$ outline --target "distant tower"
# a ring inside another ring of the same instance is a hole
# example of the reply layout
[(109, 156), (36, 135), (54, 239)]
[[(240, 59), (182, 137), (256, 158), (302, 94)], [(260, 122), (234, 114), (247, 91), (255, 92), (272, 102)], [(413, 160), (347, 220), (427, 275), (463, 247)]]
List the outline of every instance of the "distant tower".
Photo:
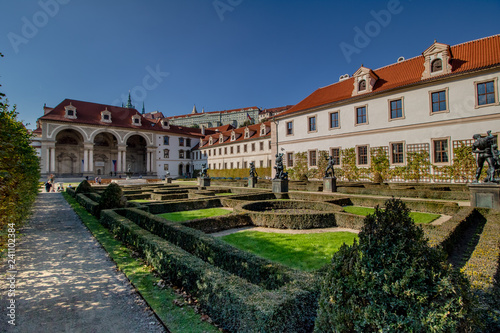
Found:
[(142, 112), (143, 116), (145, 113), (145, 108), (144, 103), (143, 101)]
[(192, 111), (192, 114), (197, 114), (198, 113), (196, 109), (196, 108), (195, 104)]
[(134, 108), (134, 106), (132, 104), (130, 92), (129, 90), (128, 101), (126, 105), (126, 108)]

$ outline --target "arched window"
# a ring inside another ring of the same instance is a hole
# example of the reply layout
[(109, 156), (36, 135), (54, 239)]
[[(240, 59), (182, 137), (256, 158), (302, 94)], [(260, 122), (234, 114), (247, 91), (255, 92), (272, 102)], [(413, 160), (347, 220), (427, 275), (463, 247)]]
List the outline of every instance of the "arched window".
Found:
[(366, 90), (366, 80), (362, 80), (359, 82), (358, 91), (362, 91)]
[(431, 64), (431, 73), (441, 71), (442, 69), (442, 60), (440, 59), (435, 59)]

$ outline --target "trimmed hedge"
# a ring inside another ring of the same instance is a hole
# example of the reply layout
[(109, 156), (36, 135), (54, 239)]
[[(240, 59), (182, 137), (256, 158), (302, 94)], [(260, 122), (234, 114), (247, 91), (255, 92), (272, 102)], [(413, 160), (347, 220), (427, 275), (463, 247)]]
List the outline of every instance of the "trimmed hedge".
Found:
[(89, 198), (86, 194), (82, 193), (76, 195), (76, 201), (82, 206), (91, 214), (95, 216), (97, 216), (99, 211), (99, 203)]
[(76, 190), (75, 188), (71, 188), (67, 187), (66, 190), (66, 191), (71, 197), (75, 198), (76, 196)]
[(160, 214), (180, 211), (193, 210), (203, 209), (208, 208), (215, 208), (222, 207), (221, 200), (218, 198), (208, 198), (203, 200), (195, 199), (190, 199), (182, 200), (167, 202), (155, 203), (157, 202), (149, 203), (144, 203), (142, 204), (148, 206), (152, 214)]
[[(289, 271), (298, 279), (284, 285), (278, 290), (266, 290), (246, 280), (219, 268), (193, 255), (163, 239), (150, 233), (119, 214), (128, 215), (132, 210), (138, 220), (143, 217), (152, 222), (168, 224), (151, 215), (132, 209), (128, 210), (102, 211), (101, 223), (110, 229), (116, 236), (137, 248), (162, 276), (177, 284), (180, 284), (197, 297), (201, 306), (222, 328), (236, 332), (308, 332), (313, 329), (316, 312), (318, 292), (313, 275)], [(261, 259), (232, 247), (200, 232), (178, 225), (171, 225), (167, 226), (175, 233), (205, 236), (204, 240), (219, 246), (223, 245), (225, 252), (236, 252), (250, 260), (246, 266), (250, 267), (254, 258), (266, 264), (264, 268), (282, 266)], [(284, 273), (289, 269), (283, 268)], [(202, 239), (199, 245), (204, 243)]]
[(390, 189), (378, 188), (342, 187), (338, 187), (337, 189), (339, 193), (354, 194), (372, 195), (385, 196), (406, 197), (425, 198), (431, 199), (454, 200), (462, 200), (469, 201), (469, 192), (457, 191), (438, 191), (432, 190), (410, 189)]
[(180, 223), (187, 227), (194, 229), (199, 230), (205, 233), (213, 233), (235, 228), (238, 228), (252, 225), (252, 221), (247, 214), (230, 214), (216, 217), (212, 217), (206, 218), (183, 222)]

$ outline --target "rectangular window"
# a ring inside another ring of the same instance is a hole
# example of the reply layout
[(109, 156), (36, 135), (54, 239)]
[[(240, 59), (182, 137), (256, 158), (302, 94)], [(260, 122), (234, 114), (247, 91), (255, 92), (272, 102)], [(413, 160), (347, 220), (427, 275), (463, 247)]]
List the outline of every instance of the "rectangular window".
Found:
[(168, 149), (164, 149), (164, 158), (169, 158), (169, 150)]
[(247, 161), (244, 161), (243, 164), (243, 168), (246, 169), (247, 167)]
[(237, 165), (237, 169), (241, 168), (240, 167), (240, 163), (238, 160)]
[(399, 100), (390, 101), (390, 119), (395, 119), (402, 118), (403, 116), (402, 104), (402, 100), (401, 99), (397, 99)]
[(179, 140), (179, 146), (184, 146), (184, 138), (180, 137)]
[(191, 139), (190, 138), (186, 138), (186, 147), (191, 147)]
[(358, 165), (367, 165), (368, 163), (368, 146), (359, 146), (357, 147), (358, 157)]
[(255, 150), (255, 143), (252, 143), (251, 146), (251, 151), (254, 152)]
[(289, 168), (293, 167), (293, 153), (287, 153), (287, 167), (291, 167)]
[(238, 144), (237, 149), (237, 153), (240, 153), (240, 147)]
[(230, 164), (230, 168), (233, 169), (234, 169), (234, 164), (232, 161)]
[(227, 155), (227, 147), (225, 147), (224, 150), (224, 154)]
[(164, 164), (164, 171), (168, 171), (169, 169), (169, 165), (168, 164)]
[(184, 151), (183, 150), (179, 150), (179, 158), (182, 159), (184, 158)]
[(218, 151), (219, 156), (222, 155), (222, 148), (219, 148), (219, 153)]
[(260, 142), (260, 151), (263, 151), (264, 149), (264, 142)]
[(230, 154), (233, 154), (234, 152), (233, 146), (231, 146), (230, 149)]
[(437, 163), (446, 163), (449, 161), (448, 156), (448, 141), (447, 139), (444, 139), (440, 140), (435, 140), (434, 143), (434, 162)]
[(339, 126), (339, 112), (334, 112), (330, 113), (330, 128), (338, 128)]
[(190, 150), (186, 150), (186, 158), (189, 159), (191, 158), (191, 151)]
[(264, 162), (265, 161), (261, 160), (259, 162), (261, 168), (263, 168), (264, 164)]
[(360, 107), (356, 108), (356, 124), (366, 124), (367, 122), (367, 113), (366, 106), (362, 106), (364, 107)]
[(271, 149), (271, 140), (269, 140), (268, 143), (268, 149)]
[(432, 108), (432, 112), (446, 111), (447, 109), (446, 96), (446, 91), (438, 91), (440, 92), (435, 92), (431, 94)]
[(211, 156), (211, 150), (208, 150), (208, 156)]
[(340, 165), (340, 148), (332, 148), (331, 151), (331, 155), (333, 159), (333, 164), (336, 165)]
[(393, 143), (391, 144), (392, 156), (392, 163), (395, 164), (399, 164), (404, 163), (403, 147), (403, 143)]
[(247, 146), (245, 143), (243, 146), (244, 149), (243, 150), (246, 154), (247, 150)]
[(165, 145), (169, 145), (169, 136), (164, 136), (163, 139), (163, 144)]
[(286, 135), (293, 135), (293, 123), (291, 120), (290, 122), (286, 122)]
[(308, 131), (311, 132), (315, 132), (316, 130), (316, 116), (313, 116), (308, 118)]
[(316, 152), (314, 149), (313, 151), (309, 151), (309, 164), (312, 168), (312, 166), (317, 166)]
[(224, 169), (227, 169), (227, 162), (225, 162), (224, 165)]
[(217, 151), (214, 147), (213, 152), (213, 156), (216, 156), (216, 151)]
[(478, 83), (477, 86), (477, 93), (478, 105), (482, 105), (493, 104), (495, 103), (495, 96), (494, 81), (488, 81), (490, 82)]

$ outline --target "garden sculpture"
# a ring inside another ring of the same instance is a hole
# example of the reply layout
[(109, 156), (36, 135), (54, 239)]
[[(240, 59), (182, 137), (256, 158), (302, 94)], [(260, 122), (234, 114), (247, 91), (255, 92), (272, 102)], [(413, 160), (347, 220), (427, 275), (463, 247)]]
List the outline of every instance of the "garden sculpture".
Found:
[(330, 177), (334, 178), (335, 176), (334, 167), (334, 163), (333, 156), (329, 156), (328, 160), (328, 164), (326, 169), (325, 172), (325, 178)]
[(276, 174), (274, 178), (275, 179), (279, 179), (284, 180), (288, 178), (286, 174), (284, 173), (283, 158), (283, 153), (278, 153), (280, 154), (276, 154), (276, 162), (275, 160), (276, 166), (273, 168), (276, 170)]
[(473, 136), (474, 142), (472, 146), (472, 152), (478, 155), (477, 158), (477, 166), (475, 178), (474, 183), (479, 182), (479, 178), (481, 174), (485, 160), (488, 164), (487, 179), (486, 177), (485, 182), (499, 182), (495, 178), (495, 171), (499, 170), (500, 168), (498, 147), (495, 141), (495, 137), (491, 133), (489, 130), (486, 137), (483, 137), (479, 134), (474, 134)]
[(250, 165), (250, 169), (249, 174), (250, 178), (256, 178), (258, 177), (255, 167), (254, 162), (251, 162)]
[(208, 178), (208, 176), (207, 172), (208, 168), (207, 168), (205, 163), (203, 164), (202, 164), (200, 177), (203, 178)]

